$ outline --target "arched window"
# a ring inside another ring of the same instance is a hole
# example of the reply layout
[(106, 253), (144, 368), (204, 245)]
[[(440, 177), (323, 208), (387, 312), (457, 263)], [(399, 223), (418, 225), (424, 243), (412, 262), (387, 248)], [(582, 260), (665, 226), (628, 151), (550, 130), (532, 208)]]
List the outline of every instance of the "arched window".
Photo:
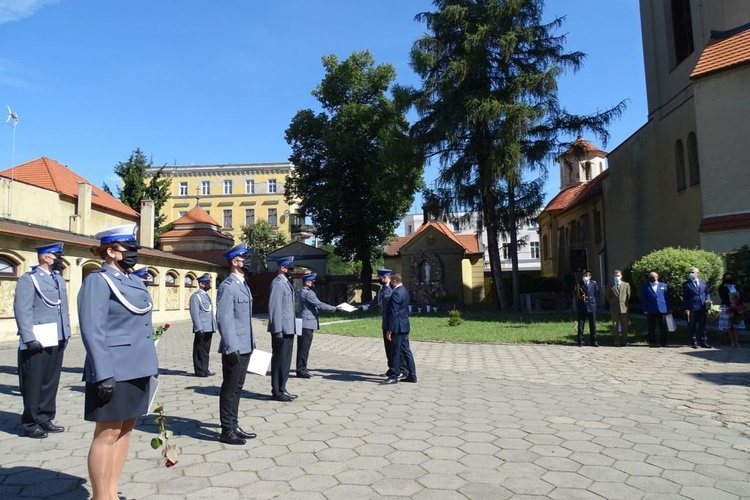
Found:
[(675, 166), (676, 170), (677, 190), (680, 191), (686, 189), (686, 178), (685, 161), (683, 143), (680, 139), (675, 142)]
[(700, 183), (700, 172), (699, 163), (696, 134), (691, 131), (688, 135), (687, 139), (689, 179), (691, 187), (692, 186)]
[(12, 277), (16, 276), (17, 266), (15, 262), (6, 257), (0, 256), (0, 277)]
[(194, 288), (196, 285), (196, 279), (194, 275), (190, 274), (189, 274), (185, 276), (184, 282), (184, 286), (187, 288)]
[(165, 275), (165, 284), (167, 287), (171, 287), (178, 286), (177, 275), (171, 272), (170, 272)]

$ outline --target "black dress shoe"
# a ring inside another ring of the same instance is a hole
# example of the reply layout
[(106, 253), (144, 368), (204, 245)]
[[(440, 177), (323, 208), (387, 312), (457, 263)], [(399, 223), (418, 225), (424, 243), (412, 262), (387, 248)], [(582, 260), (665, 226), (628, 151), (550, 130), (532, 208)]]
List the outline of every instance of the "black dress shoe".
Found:
[(280, 393), (282, 394), (274, 395), (273, 398), (274, 400), (284, 402), (289, 402), (293, 401), (293, 398), (284, 393)]
[(222, 443), (233, 445), (241, 445), (246, 444), (246, 440), (241, 437), (235, 432), (224, 433), (222, 432), (218, 440)]
[(49, 421), (45, 422), (39, 423), (39, 427), (46, 431), (50, 433), (60, 433), (65, 431), (65, 428), (62, 426), (55, 425), (52, 421)]
[(236, 427), (234, 431), (234, 435), (235, 434), (241, 438), (248, 439), (253, 439), (257, 437), (257, 433), (250, 433), (245, 431), (238, 427)]
[(289, 392), (285, 390), (284, 389), (283, 394), (291, 398), (292, 399), (297, 399), (298, 397), (298, 395), (289, 393)]
[(669, 346), (668, 345), (667, 343), (663, 343), (662, 342), (661, 347), (665, 348)]
[(409, 374), (407, 373), (400, 373), (399, 377), (398, 378), (399, 380), (403, 380), (409, 377)]
[(404, 382), (413, 383), (417, 383), (417, 377), (415, 376), (409, 376), (407, 377), (402, 379), (401, 381)]
[(39, 426), (35, 426), (24, 429), (24, 436), (35, 439), (43, 439), (48, 437), (48, 433)]
[(297, 378), (303, 378), (307, 379), (312, 378), (312, 374), (306, 371), (302, 372), (297, 372), (296, 374)]
[(592, 347), (599, 347), (599, 343), (598, 342), (594, 342), (592, 345)]
[(693, 344), (691, 345), (692, 349), (696, 349), (698, 348), (697, 344)]
[(712, 346), (706, 343), (702, 343), (700, 346), (702, 347), (700, 348), (712, 348)]
[(398, 379), (389, 377), (389, 378), (382, 382), (384, 384), (394, 384), (398, 383)]

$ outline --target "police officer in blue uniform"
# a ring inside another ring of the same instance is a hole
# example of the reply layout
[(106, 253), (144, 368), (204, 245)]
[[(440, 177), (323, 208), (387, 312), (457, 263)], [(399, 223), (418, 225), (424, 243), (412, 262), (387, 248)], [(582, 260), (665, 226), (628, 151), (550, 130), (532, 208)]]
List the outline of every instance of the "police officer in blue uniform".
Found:
[(298, 337), (297, 346), (296, 369), (296, 376), (300, 378), (310, 378), (313, 376), (308, 372), (307, 362), (313, 338), (313, 331), (319, 329), (319, 324), (318, 315), (320, 310), (327, 311), (337, 311), (336, 307), (325, 303), (319, 300), (312, 287), (317, 277), (315, 274), (308, 274), (303, 276), (303, 288), (299, 291), (300, 313), (302, 321), (302, 332)]
[(197, 279), (198, 285), (198, 290), (192, 294), (189, 303), (190, 314), (193, 324), (194, 339), (193, 346), (193, 362), (195, 375), (199, 377), (206, 377), (214, 375), (209, 369), (209, 356), (213, 332), (217, 330), (217, 325), (213, 310), (213, 305), (210, 297), (207, 292), (211, 289), (211, 277), (207, 272)]
[(16, 287), (14, 302), (14, 314), (20, 338), (18, 357), (19, 382), (24, 406), (22, 417), (25, 436), (39, 439), (47, 437), (49, 432), (63, 432), (64, 428), (53, 423), (56, 413), (56, 399), (65, 348), (71, 333), (66, 284), (64, 278), (59, 274), (63, 268), (63, 243), (58, 242), (36, 247), (39, 264), (19, 278)]
[(293, 285), (290, 279), (293, 267), (293, 257), (285, 257), (277, 260), (278, 272), (277, 276), (271, 283), (268, 308), (269, 314), (268, 332), (272, 335), (272, 353), (271, 368), (272, 398), (278, 401), (289, 402), (296, 398), (296, 395), (291, 394), (285, 389), (289, 373), (295, 334), (295, 295)]
[(219, 286), (217, 292), (217, 310), (216, 317), (220, 338), (219, 351), (222, 356), (222, 370), (223, 380), (220, 391), (219, 405), (221, 429), (220, 442), (233, 445), (244, 445), (247, 439), (255, 438), (256, 434), (242, 430), (238, 424), (240, 394), (244, 384), (251, 354), (255, 347), (252, 325), (252, 294), (245, 280), (245, 275), (243, 271), (244, 263), (248, 255), (248, 250), (245, 243), (241, 243), (224, 252), (224, 256), (230, 267), (230, 274)]
[(137, 264), (139, 245), (135, 237), (137, 226), (129, 223), (96, 233), (99, 245), (91, 248), (91, 252), (105, 260), (100, 270), (91, 272), (84, 280), (78, 296), (78, 311), (82, 338), (86, 352), (83, 378), (86, 383), (84, 420), (96, 422), (93, 440), (89, 451), (88, 468), (94, 498), (117, 498), (119, 478), (125, 464), (131, 433), (139, 416), (147, 413), (153, 377), (158, 374), (158, 361), (153, 339), (152, 310), (152, 299), (143, 281), (128, 272)]
[(146, 267), (142, 267), (132, 272), (131, 274), (136, 277), (140, 278), (143, 282), (148, 282), (149, 278), (148, 268)]

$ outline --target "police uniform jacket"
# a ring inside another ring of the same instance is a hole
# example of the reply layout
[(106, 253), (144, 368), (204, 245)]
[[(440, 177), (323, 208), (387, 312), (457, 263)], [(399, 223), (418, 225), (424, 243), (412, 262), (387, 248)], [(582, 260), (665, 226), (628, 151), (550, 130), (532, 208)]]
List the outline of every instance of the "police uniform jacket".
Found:
[(410, 329), (408, 314), (408, 306), (410, 302), (409, 294), (404, 286), (400, 285), (393, 290), (387, 302), (387, 313), (384, 317), (387, 321), (388, 325), (386, 329), (394, 333), (408, 333)]
[(281, 332), (285, 334), (295, 334), (295, 322), (294, 293), (292, 283), (282, 274), (278, 274), (276, 278), (271, 283), (268, 307), (269, 315), (268, 332), (272, 334)]
[[(58, 339), (66, 339), (70, 337), (71, 333), (66, 283), (62, 276), (56, 274), (57, 284), (52, 276), (41, 268), (38, 267), (20, 277), (17, 283), (14, 301), (14, 314), (21, 343), (25, 343), (35, 340), (33, 325), (57, 323)], [(34, 280), (38, 284), (39, 290), (34, 284)]]
[(210, 296), (203, 289), (199, 289), (191, 296), (189, 304), (190, 314), (193, 324), (193, 333), (201, 332), (208, 333), (216, 331), (217, 325)]
[(315, 292), (307, 287), (305, 287), (300, 290), (299, 296), (300, 302), (300, 315), (302, 319), (302, 328), (315, 330), (319, 328), (319, 324), (318, 315), (320, 310), (327, 311), (336, 311), (336, 307), (325, 303), (319, 300)]
[(376, 305), (380, 308), (382, 316), (382, 323), (381, 325), (383, 330), (387, 330), (387, 303), (392, 293), (393, 289), (388, 285), (383, 285), (378, 291), (374, 299), (366, 303), (362, 304), (362, 309), (366, 311), (370, 308)]
[[(153, 339), (153, 330), (151, 310), (152, 300), (147, 288), (140, 278), (122, 273), (116, 268), (105, 263), (100, 270), (91, 272), (84, 280), (78, 296), (78, 312), (82, 338), (86, 351), (83, 379), (87, 382), (94, 383), (113, 377), (117, 382), (158, 375), (158, 361)], [(140, 311), (134, 311), (130, 309), (135, 307)], [(113, 284), (111, 289), (107, 279)]]
[(220, 353), (226, 355), (239, 351), (240, 354), (247, 354), (252, 352), (255, 346), (252, 325), (252, 306), (253, 298), (248, 286), (243, 279), (231, 273), (218, 287), (217, 296), (217, 308), (216, 317), (219, 333), (221, 338), (218, 351)]

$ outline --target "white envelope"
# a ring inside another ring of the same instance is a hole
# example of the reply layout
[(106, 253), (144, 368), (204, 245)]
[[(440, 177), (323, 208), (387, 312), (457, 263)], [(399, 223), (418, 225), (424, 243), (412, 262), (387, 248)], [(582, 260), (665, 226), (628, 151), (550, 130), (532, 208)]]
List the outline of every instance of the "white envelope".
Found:
[(345, 302), (335, 306), (339, 309), (345, 312), (352, 312), (357, 310), (357, 308)]
[(670, 313), (665, 315), (665, 319), (667, 327), (668, 332), (673, 332), (677, 329), (675, 321), (672, 314)]
[(39, 324), (33, 325), (32, 329), (35, 339), (40, 342), (43, 347), (48, 347), (57, 346), (59, 342), (58, 337), (58, 332), (57, 323), (47, 323), (45, 324)]
[(295, 335), (301, 335), (302, 333), (302, 318), (295, 318)]
[(264, 376), (267, 374), (271, 361), (272, 354), (271, 353), (255, 349), (251, 355), (247, 371)]

